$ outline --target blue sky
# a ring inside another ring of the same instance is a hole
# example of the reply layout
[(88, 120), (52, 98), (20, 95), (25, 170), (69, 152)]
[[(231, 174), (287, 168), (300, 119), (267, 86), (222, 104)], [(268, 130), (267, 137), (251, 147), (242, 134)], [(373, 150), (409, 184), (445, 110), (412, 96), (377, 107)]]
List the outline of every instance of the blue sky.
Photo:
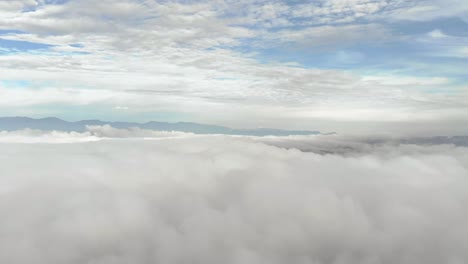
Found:
[(147, 121), (151, 120), (204, 122), (239, 127), (255, 127), (264, 126), (297, 129), (318, 129), (354, 133), (378, 133), (392, 130), (408, 133), (430, 133), (462, 134), (468, 127), (468, 2), (457, 0), (402, 1), (398, 0), (256, 1), (169, 1), (135, 0), (109, 1), (74, 0), (66, 1), (15, 0), (0, 2), (0, 112), (4, 115), (55, 116), (71, 120), (96, 118), (110, 120)]

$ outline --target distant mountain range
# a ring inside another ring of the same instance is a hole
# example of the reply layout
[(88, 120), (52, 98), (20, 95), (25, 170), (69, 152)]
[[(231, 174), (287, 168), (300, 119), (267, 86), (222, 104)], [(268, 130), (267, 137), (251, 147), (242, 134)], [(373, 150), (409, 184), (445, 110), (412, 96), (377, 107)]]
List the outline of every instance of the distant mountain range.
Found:
[(87, 131), (86, 126), (96, 126), (109, 125), (113, 127), (122, 129), (134, 127), (151, 130), (160, 131), (173, 131), (188, 132), (198, 134), (216, 134), (237, 135), (266, 136), (270, 135), (275, 136), (300, 135), (314, 135), (321, 133), (318, 131), (290, 130), (272, 129), (268, 128), (248, 129), (234, 129), (222, 126), (210, 125), (187, 122), (179, 122), (175, 123), (150, 121), (146, 123), (122, 122), (111, 122), (96, 120), (85, 120), (74, 122), (70, 122), (54, 117), (36, 119), (25, 117), (0, 117), (0, 131), (12, 131), (26, 129), (49, 130), (82, 132)]

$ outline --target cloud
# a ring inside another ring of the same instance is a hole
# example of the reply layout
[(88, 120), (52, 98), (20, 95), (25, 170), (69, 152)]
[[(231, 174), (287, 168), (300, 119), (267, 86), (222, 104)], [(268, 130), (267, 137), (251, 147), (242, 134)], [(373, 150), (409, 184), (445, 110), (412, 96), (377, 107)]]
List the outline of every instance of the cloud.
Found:
[[(332, 154), (324, 155), (297, 150), (292, 142), (278, 147), (242, 137), (204, 136), (153, 140), (127, 139), (69, 144), (1, 144), (0, 171), (0, 262), (11, 263), (221, 263), (411, 263), (464, 263), (468, 258), (467, 196), (468, 148), (445, 145), (440, 148), (432, 145), (406, 146), (383, 143), (379, 150), (362, 140), (354, 141), (360, 150), (342, 156), (334, 145), (327, 143)], [(300, 138), (302, 146), (331, 137)], [(393, 155), (382, 155), (384, 149)], [(284, 139), (272, 138), (276, 142)]]
[(427, 1), (410, 1), (406, 4), (402, 4), (403, 8), (388, 11), (388, 18), (404, 20), (427, 21), (443, 17), (455, 17), (464, 18), (468, 12), (468, 5), (466, 1), (460, 0), (431, 0)]
[(123, 111), (128, 110), (131, 108), (124, 106), (117, 106), (113, 108), (116, 110), (122, 110)]
[[(85, 118), (109, 119), (109, 114), (96, 115), (119, 106), (124, 107), (126, 118), (135, 119), (167, 113), (190, 116), (190, 121), (210, 123), (236, 127), (256, 127), (260, 125), (274, 127), (287, 127), (305, 124), (301, 129), (338, 130), (331, 122), (320, 129), (313, 125), (326, 119), (332, 122), (387, 122), (379, 131), (385, 131), (399, 122), (401, 130), (407, 127), (406, 121), (425, 122), (429, 119), (438, 127), (445, 127), (444, 134), (457, 134), (464, 129), (452, 129), (462, 120), (466, 119), (466, 86), (455, 87), (461, 80), (463, 64), (446, 67), (437, 63), (413, 63), (402, 70), (399, 60), (400, 56), (391, 56), (390, 61), (378, 59), (385, 54), (392, 54), (384, 46), (396, 52), (391, 43), (408, 41), (420, 45), (429, 43), (425, 49), (418, 49), (418, 54), (432, 58), (438, 54), (455, 58), (466, 58), (466, 51), (461, 38), (452, 39), (454, 45), (445, 45), (447, 52), (442, 51), (440, 42), (419, 40), (412, 36), (403, 36), (387, 24), (388, 17), (418, 3), (410, 1), (370, 1), (366, 0), (297, 2), (273, 1), (118, 1), (104, 1), (76, 0), (72, 1), (2, 1), (0, 20), (1, 38), (10, 41), (21, 41), (27, 45), (47, 44), (49, 48), (16, 50), (12, 48), (1, 48), (0, 64), (1, 78), (6, 81), (24, 83), (22, 89), (0, 86), (0, 111), (7, 113), (33, 113), (38, 116), (55, 115), (65, 118), (74, 118), (73, 108), (79, 106)], [(333, 66), (353, 69), (318, 69), (321, 59)], [(321, 58), (323, 51), (335, 51), (333, 57)], [(373, 61), (379, 63), (361, 71), (357, 69)], [(306, 58), (305, 66), (294, 61), (294, 57)], [(259, 115), (254, 121), (244, 117), (253, 112)], [(283, 51), (294, 56), (289, 60), (281, 57)], [(394, 70), (381, 68), (389, 64), (398, 66)], [(358, 45), (364, 45), (366, 50), (353, 50)], [(46, 111), (56, 106), (61, 105), (60, 110)], [(428, 65), (432, 65), (429, 73), (423, 70)], [(451, 92), (434, 93), (434, 90)]]
[(7, 14), (13, 12), (17, 12), (22, 10), (26, 8), (29, 8), (34, 7), (38, 5), (37, 1), (33, 0), (11, 0), (9, 1), (4, 1), (0, 2), (0, 13), (5, 13)]
[(104, 138), (157, 138), (180, 137), (196, 137), (193, 133), (180, 132), (174, 131), (157, 131), (142, 129), (137, 127), (133, 127), (128, 129), (120, 129), (114, 128), (109, 125), (105, 125), (103, 126), (87, 126), (88, 132), (97, 137)]
[[(217, 50), (202, 52), (184, 49), (170, 49), (167, 53), (161, 52), (147, 58), (136, 58), (116, 57), (111, 65), (106, 59), (88, 55), (72, 57), (51, 57), (25, 54), (0, 58), (8, 68), (2, 71), (2, 76), (8, 80), (20, 80), (26, 75), (33, 85), (29, 88), (17, 89), (0, 89), (0, 101), (3, 107), (31, 107), (48, 104), (89, 105), (112, 108), (125, 105), (127, 113), (156, 112), (190, 112), (207, 119), (193, 121), (245, 127), (250, 125), (244, 117), (245, 113), (256, 112), (261, 119), (266, 119), (268, 126), (281, 127), (291, 121), (312, 124), (311, 120), (323, 119), (346, 121), (362, 120), (367, 121), (405, 121), (410, 117), (414, 120), (425, 120), (429, 117), (438, 122), (455, 118), (463, 118), (466, 106), (462, 88), (448, 94), (426, 93), (427, 88), (440, 88), (451, 84), (449, 79), (441, 76), (430, 78), (392, 75), (385, 77), (379, 75), (362, 77), (352, 72), (336, 70), (308, 69), (284, 64), (261, 64), (250, 58), (243, 57), (231, 51)], [(308, 129), (335, 130), (331, 128), (305, 127)], [(217, 113), (227, 114), (221, 118), (217, 117)]]
[(310, 48), (322, 48), (317, 51), (331, 49), (338, 47), (345, 47), (359, 44), (384, 42), (390, 38), (394, 40), (396, 39), (388, 29), (382, 25), (369, 23), (364, 25), (357, 24), (343, 25), (325, 25), (314, 27), (310, 27), (297, 30), (291, 30), (289, 29), (281, 30), (276, 34), (272, 34), (267, 37), (277, 42), (286, 42), (305, 49)]
[(265, 144), (288, 149), (297, 149), (303, 152), (311, 152), (324, 155), (340, 155), (348, 157), (353, 156), (373, 155), (387, 158), (392, 157), (398, 157), (403, 155), (426, 154), (438, 154), (452, 151), (454, 147), (468, 147), (468, 137), (464, 136), (444, 137), (446, 136), (424, 137), (409, 137), (387, 136), (346, 136), (333, 134), (335, 135), (307, 136), (267, 137), (251, 139), (256, 142), (261, 142)]
[(101, 139), (99, 137), (95, 136), (88, 132), (84, 133), (73, 132), (53, 131), (45, 131), (29, 129), (17, 131), (0, 131), (0, 143), (61, 143), (59, 144), (68, 143), (86, 142), (97, 141)]
[(0, 131), (0, 143), (56, 143), (61, 144), (66, 143), (89, 142), (98, 141), (107, 139), (126, 138), (140, 138), (157, 139), (183, 137), (195, 137), (195, 135), (191, 133), (172, 131), (159, 131), (147, 130), (136, 127), (125, 129), (119, 129), (112, 127), (109, 125), (105, 125), (101, 126), (87, 126), (86, 132), (75, 132), (53, 131), (29, 129), (10, 131)]

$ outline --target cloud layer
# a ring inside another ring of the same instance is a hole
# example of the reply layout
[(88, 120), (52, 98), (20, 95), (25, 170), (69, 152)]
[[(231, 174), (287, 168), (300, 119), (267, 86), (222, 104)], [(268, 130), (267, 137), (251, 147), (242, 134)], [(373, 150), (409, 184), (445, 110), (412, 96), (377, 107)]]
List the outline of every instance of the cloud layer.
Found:
[(126, 129), (118, 129), (114, 128), (109, 125), (105, 125), (101, 126), (87, 126), (87, 131), (82, 133), (76, 132), (54, 131), (28, 129), (12, 131), (0, 131), (0, 143), (67, 143), (88, 142), (97, 141), (105, 139), (132, 138), (146, 138), (155, 140), (158, 139), (182, 137), (195, 137), (195, 134), (173, 131), (158, 131), (141, 129), (137, 127), (133, 127)]
[[(0, 143), (0, 263), (84, 263), (103, 264), (114, 263), (347, 263), (389, 264), (394, 263), (465, 263), (468, 259), (467, 191), (468, 148), (451, 145), (427, 145), (399, 144), (351, 139), (330, 140), (325, 137), (252, 138), (221, 136), (186, 136), (148, 140), (132, 138), (68, 144), (32, 144)], [(297, 145), (308, 146), (318, 144), (330, 151), (325, 155), (297, 150)], [(355, 145), (344, 153), (338, 145)], [(95, 133), (111, 129), (94, 128)]]

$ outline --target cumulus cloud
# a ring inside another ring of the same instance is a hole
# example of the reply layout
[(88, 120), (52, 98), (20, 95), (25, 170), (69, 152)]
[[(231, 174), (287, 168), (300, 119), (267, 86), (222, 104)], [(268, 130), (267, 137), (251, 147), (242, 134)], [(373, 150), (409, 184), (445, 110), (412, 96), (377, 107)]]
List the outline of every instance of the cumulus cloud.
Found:
[(114, 128), (109, 125), (104, 125), (102, 126), (87, 126), (87, 131), (82, 133), (76, 132), (53, 131), (49, 131), (30, 129), (11, 131), (0, 131), (0, 143), (67, 143), (88, 142), (97, 141), (105, 139), (130, 138), (146, 138), (150, 139), (184, 137), (195, 137), (195, 135), (191, 133), (172, 131), (159, 131), (147, 130), (136, 127), (132, 127), (127, 129), (120, 129)]
[[(433, 145), (395, 144), (384, 141), (321, 136), (311, 137), (263, 138), (220, 136), (188, 136), (146, 140), (132, 138), (70, 144), (0, 144), (0, 262), (5, 263), (260, 263), (412, 263), (465, 263), (468, 259), (468, 227), (466, 223), (468, 196), (466, 189), (468, 170), (468, 148), (452, 145)], [(325, 155), (298, 149), (296, 145), (305, 146), (319, 143), (331, 150)], [(93, 127), (89, 133), (117, 134), (111, 127)], [(341, 153), (337, 145), (353, 145), (353, 148)]]
[(14, 131), (0, 131), (0, 143), (70, 143), (85, 142), (101, 140), (97, 137), (88, 132), (84, 133), (73, 132), (53, 131), (45, 131), (29, 129)]

